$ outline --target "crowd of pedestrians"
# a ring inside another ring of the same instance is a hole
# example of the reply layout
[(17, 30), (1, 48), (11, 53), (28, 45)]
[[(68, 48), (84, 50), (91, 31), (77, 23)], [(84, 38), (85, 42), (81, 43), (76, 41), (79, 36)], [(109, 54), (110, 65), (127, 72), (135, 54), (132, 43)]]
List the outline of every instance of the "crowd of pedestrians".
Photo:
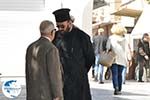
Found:
[[(125, 84), (126, 79), (130, 79), (135, 80), (138, 82), (143, 82), (144, 78), (143, 75), (145, 71), (146, 77), (145, 75), (146, 79), (145, 81), (148, 81), (149, 76), (150, 72), (150, 58), (149, 60), (150, 54), (150, 38), (148, 33), (144, 33), (141, 39), (139, 39), (139, 41), (136, 46), (139, 49), (131, 51), (131, 47), (130, 44), (125, 37), (126, 37), (126, 35), (127, 31), (125, 27), (118, 23), (119, 24), (114, 24), (111, 29), (111, 33), (112, 33), (107, 39), (106, 37), (107, 45), (104, 46), (101, 45), (106, 42), (103, 41), (105, 38), (101, 39), (102, 35), (98, 35), (99, 31), (97, 32), (96, 37), (94, 34), (93, 39), (93, 45), (95, 52), (95, 58), (96, 58), (95, 62), (95, 66), (93, 66), (92, 75), (94, 81), (99, 81), (100, 84), (103, 76), (107, 81), (111, 76), (114, 89), (114, 94), (116, 95), (121, 94), (122, 86), (122, 84)], [(103, 74), (101, 71), (101, 67), (104, 65), (102, 65), (98, 62), (101, 57), (100, 51), (105, 52), (110, 51), (115, 53), (116, 54), (114, 62), (112, 65), (113, 66), (103, 66), (107, 68), (105, 73)], [(99, 68), (99, 73), (97, 73), (97, 69)]]

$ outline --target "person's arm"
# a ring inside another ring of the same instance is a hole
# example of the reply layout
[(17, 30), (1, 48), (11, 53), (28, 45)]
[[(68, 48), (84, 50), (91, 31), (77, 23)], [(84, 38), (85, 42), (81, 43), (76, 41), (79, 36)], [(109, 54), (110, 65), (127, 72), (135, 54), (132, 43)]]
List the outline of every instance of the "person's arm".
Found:
[[(87, 73), (89, 71), (91, 67), (95, 62), (95, 57), (94, 50), (92, 44), (90, 40), (90, 37), (88, 35), (84, 35), (84, 38), (82, 40), (83, 54), (84, 52), (86, 66), (87, 70)], [(86, 34), (86, 33), (85, 32), (85, 34)]]
[(61, 70), (60, 66), (61, 68), (60, 62), (58, 50), (56, 48), (52, 48), (47, 54), (47, 62), (46, 60), (47, 64), (49, 77), (51, 90), (52, 92), (52, 96), (54, 100), (63, 100), (63, 94), (62, 90), (63, 88), (62, 75)]
[(145, 51), (144, 50), (144, 45), (141, 40), (138, 45), (138, 51), (139, 55), (143, 56), (147, 61), (149, 58)]
[(29, 80), (30, 76), (28, 75), (30, 75), (30, 71), (29, 66), (30, 68), (30, 63), (29, 58), (31, 58), (30, 55), (32, 54), (29, 54), (31, 51), (29, 46), (26, 51), (26, 53), (25, 60), (26, 58), (25, 65), (25, 70), (26, 84), (26, 88), (27, 94), (29, 90), (30, 92), (30, 89), (28, 85), (30, 84), (28, 80)]

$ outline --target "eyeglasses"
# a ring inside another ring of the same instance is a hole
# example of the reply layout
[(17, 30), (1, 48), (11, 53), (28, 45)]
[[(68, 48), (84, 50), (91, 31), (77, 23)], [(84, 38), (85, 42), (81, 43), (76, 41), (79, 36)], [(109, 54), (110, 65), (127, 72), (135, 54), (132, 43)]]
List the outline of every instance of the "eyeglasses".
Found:
[(55, 27), (60, 28), (64, 28), (66, 26), (62, 25), (58, 25)]
[(59, 29), (62, 28), (63, 29), (68, 25), (69, 21), (70, 20), (68, 20), (61, 22), (57, 22), (57, 26), (55, 26)]

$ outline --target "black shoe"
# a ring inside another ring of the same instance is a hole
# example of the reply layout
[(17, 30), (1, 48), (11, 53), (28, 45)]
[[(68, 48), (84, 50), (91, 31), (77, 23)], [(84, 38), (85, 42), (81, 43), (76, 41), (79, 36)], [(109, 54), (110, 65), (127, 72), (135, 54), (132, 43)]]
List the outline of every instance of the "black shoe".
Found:
[(100, 82), (98, 83), (100, 84), (104, 84), (104, 82), (102, 81)]
[(139, 80), (137, 81), (139, 82), (143, 82), (145, 81)]
[(114, 93), (114, 95), (118, 95), (118, 91), (115, 90)]
[(114, 93), (114, 95), (121, 95), (122, 94), (121, 91), (119, 91), (115, 90)]

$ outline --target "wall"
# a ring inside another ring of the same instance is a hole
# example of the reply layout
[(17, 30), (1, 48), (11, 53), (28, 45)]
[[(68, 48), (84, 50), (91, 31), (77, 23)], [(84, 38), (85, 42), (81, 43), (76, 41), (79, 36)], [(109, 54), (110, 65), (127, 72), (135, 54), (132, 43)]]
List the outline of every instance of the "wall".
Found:
[[(74, 1), (68, 0), (42, 0), (46, 3), (42, 6), (45, 8), (40, 9), (36, 9), (39, 5), (30, 9), (31, 10), (27, 9), (25, 5), (23, 7), (19, 8), (20, 7), (13, 9), (2, 9), (0, 6), (0, 46), (1, 50), (0, 55), (0, 73), (2, 73), (1, 81), (7, 80), (11, 78), (18, 78), (21, 82), (22, 80), (24, 85), (25, 81), (25, 55), (27, 46), (34, 41), (38, 39), (40, 35), (39, 30), (39, 25), (42, 20), (46, 20), (47, 19), (53, 21), (55, 24), (55, 19), (52, 13), (52, 12), (57, 9), (62, 7), (61, 3), (62, 1), (63, 7), (68, 7), (71, 9), (71, 13), (75, 18), (75, 24), (90, 34), (91, 29), (90, 22), (93, 22), (89, 19), (90, 17), (91, 16), (85, 17), (88, 15), (93, 12), (89, 12), (84, 10), (89, 7), (90, 7), (91, 1), (89, 0), (83, 0), (85, 1), (78, 0)], [(13, 4), (16, 6), (19, 1)], [(85, 23), (85, 20), (83, 22), (83, 18), (84, 19), (88, 20)], [(8, 5), (5, 5), (4, 8), (7, 8)], [(36, 0), (29, 0), (33, 2)], [(87, 13), (82, 13), (85, 11)], [(20, 0), (23, 1), (27, 1), (25, 0)], [(27, 3), (23, 3), (21, 4), (26, 4)], [(10, 2), (5, 3), (6, 4)], [(82, 27), (85, 26), (84, 28)]]

